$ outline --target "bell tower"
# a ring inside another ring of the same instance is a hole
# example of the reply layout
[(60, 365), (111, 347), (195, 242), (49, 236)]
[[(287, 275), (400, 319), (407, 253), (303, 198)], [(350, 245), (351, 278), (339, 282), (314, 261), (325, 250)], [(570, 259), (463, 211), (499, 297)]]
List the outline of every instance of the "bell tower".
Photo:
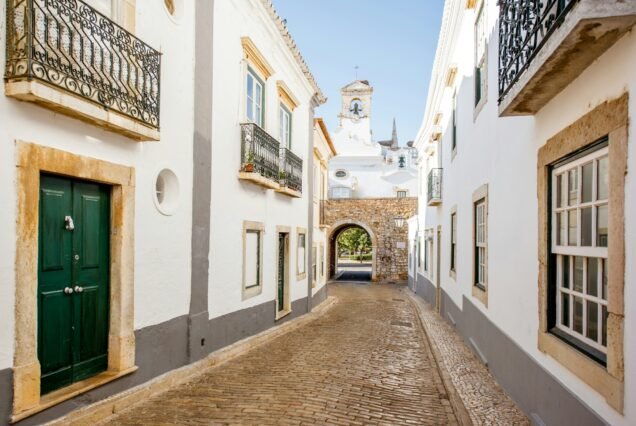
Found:
[(356, 80), (341, 89), (341, 113), (339, 114), (340, 122), (340, 126), (343, 126), (343, 120), (350, 120), (354, 123), (367, 122), (366, 126), (370, 128), (371, 104), (373, 89), (367, 80)]

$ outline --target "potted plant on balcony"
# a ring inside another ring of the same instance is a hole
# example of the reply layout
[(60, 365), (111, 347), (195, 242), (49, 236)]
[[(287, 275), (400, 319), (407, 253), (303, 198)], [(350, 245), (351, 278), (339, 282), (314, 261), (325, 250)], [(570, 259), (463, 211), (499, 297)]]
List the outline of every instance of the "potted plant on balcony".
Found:
[(246, 172), (250, 173), (254, 172), (254, 156), (253, 151), (249, 150), (246, 155), (245, 161), (243, 165), (243, 170)]
[(280, 171), (279, 174), (279, 182), (284, 185), (286, 177), (286, 172), (284, 171)]

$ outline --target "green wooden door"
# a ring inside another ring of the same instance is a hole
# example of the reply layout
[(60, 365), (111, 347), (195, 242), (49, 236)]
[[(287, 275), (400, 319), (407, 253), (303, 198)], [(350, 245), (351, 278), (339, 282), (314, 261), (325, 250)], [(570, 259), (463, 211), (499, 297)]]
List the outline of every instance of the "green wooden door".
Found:
[(76, 181), (60, 177), (42, 175), (41, 180), (39, 216), (38, 301), (38, 354), (41, 367), (41, 392), (46, 393), (106, 370), (109, 315), (108, 299), (109, 295), (109, 258), (110, 188), (99, 184)]
[(286, 260), (285, 256), (286, 250), (287, 233), (279, 233), (278, 250), (279, 251), (278, 256), (278, 298), (277, 309), (280, 313), (280, 311), (284, 310), (285, 304), (284, 295), (285, 297), (285, 278)]

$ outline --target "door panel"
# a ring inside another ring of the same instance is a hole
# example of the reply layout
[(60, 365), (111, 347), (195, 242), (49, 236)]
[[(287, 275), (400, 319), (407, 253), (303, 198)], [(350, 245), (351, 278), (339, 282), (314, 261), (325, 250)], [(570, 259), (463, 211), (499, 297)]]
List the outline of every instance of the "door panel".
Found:
[(279, 233), (278, 248), (279, 251), (278, 256), (278, 300), (277, 307), (278, 311), (284, 310), (285, 306), (285, 302), (284, 298), (285, 294), (285, 271), (286, 267), (285, 256), (286, 234), (282, 233)]
[[(41, 175), (40, 208), (38, 303), (38, 354), (41, 365), (41, 389), (44, 394), (107, 369), (109, 273), (110, 188), (101, 185), (81, 182), (55, 176)], [(65, 216), (72, 216), (74, 229), (66, 229)]]

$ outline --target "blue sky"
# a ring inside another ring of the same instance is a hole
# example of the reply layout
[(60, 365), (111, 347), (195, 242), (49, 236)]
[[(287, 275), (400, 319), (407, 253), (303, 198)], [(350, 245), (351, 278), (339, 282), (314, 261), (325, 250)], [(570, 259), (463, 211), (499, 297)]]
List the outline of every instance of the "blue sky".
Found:
[(330, 131), (335, 130), (340, 106), (339, 89), (355, 79), (355, 65), (359, 66), (358, 77), (369, 80), (374, 89), (372, 125), (375, 140), (390, 139), (393, 116), (397, 119), (398, 133), (401, 145), (415, 138), (423, 116), (431, 68), (434, 57), (443, 9), (444, 0), (272, 0), (277, 12), (283, 18), (322, 90), (330, 100), (317, 110), (317, 115), (324, 118)]

